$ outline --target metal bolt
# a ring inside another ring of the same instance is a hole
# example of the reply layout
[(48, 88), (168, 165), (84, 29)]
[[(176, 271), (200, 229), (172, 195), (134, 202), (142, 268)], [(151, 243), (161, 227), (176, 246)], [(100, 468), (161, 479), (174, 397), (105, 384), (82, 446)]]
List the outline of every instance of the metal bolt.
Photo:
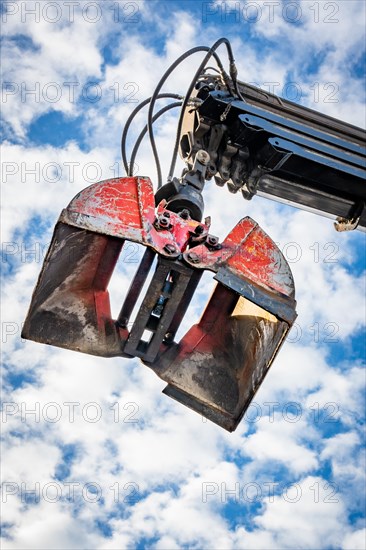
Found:
[(129, 318), (128, 317), (125, 317), (118, 319), (118, 326), (122, 328), (127, 328), (129, 320)]
[(164, 246), (164, 250), (169, 254), (173, 254), (177, 252), (177, 251), (176, 247), (172, 244), (169, 244), (169, 243)]
[(218, 237), (210, 235), (208, 235), (207, 240), (208, 244), (211, 246), (215, 246), (217, 245), (219, 240)]
[(186, 220), (190, 218), (190, 213), (188, 209), (183, 209), (180, 213), (179, 211), (179, 215), (182, 219)]
[(210, 156), (207, 152), (202, 149), (201, 149), (197, 152), (196, 156), (196, 160), (201, 163), (201, 164), (206, 165), (208, 164), (210, 160)]
[(160, 226), (164, 228), (168, 227), (170, 222), (168, 218), (164, 216), (160, 216), (159, 220), (158, 221)]
[(192, 252), (191, 251), (188, 255), (188, 259), (193, 263), (198, 263), (200, 262), (200, 258), (199, 257), (196, 253)]

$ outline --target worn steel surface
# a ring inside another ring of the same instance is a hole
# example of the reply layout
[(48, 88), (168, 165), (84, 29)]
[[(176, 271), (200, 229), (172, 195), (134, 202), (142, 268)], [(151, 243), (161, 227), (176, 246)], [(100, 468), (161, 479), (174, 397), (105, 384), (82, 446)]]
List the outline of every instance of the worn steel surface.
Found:
[(263, 380), (284, 337), (289, 328), (288, 324), (243, 298), (238, 298), (236, 293), (218, 284), (210, 301), (199, 323), (191, 328), (178, 345), (170, 351), (170, 356), (163, 356), (157, 374), (169, 383), (164, 392), (230, 431), (234, 430)]
[[(60, 221), (81, 228), (98, 233), (140, 243), (151, 247), (160, 255), (171, 258), (178, 257), (181, 252), (186, 247), (190, 232), (194, 232), (195, 227), (200, 224), (194, 220), (184, 220), (178, 214), (166, 210), (162, 201), (156, 212), (153, 189), (149, 178), (139, 177), (129, 177), (106, 180), (90, 186), (79, 193), (61, 214)], [(171, 222), (166, 225), (158, 222), (161, 218), (171, 218)]]
[[(79, 193), (62, 212), (33, 295), (22, 336), (40, 342), (100, 356), (138, 357), (169, 384), (164, 392), (230, 431), (235, 428), (265, 376), (288, 330), (296, 317), (293, 280), (289, 266), (275, 244), (251, 218), (245, 218), (238, 223), (223, 242), (209, 233), (209, 223), (199, 223), (183, 213), (170, 212), (163, 201), (155, 208), (151, 181), (147, 178), (133, 177), (108, 180), (91, 186)], [(108, 285), (120, 253), (126, 240), (146, 245), (146, 252), (128, 291), (117, 321), (111, 318)], [(174, 337), (193, 295), (203, 270), (212, 270), (218, 283), (200, 321), (189, 330), (179, 343), (174, 342)], [(151, 269), (155, 271), (130, 330), (130, 317)], [(158, 260), (154, 269), (154, 257)]]
[(121, 355), (121, 338), (123, 341), (123, 333), (117, 330), (111, 316), (107, 286), (123, 244), (121, 240), (93, 233), (59, 222), (56, 226), (53, 238), (34, 292), (22, 333), (23, 337), (32, 340), (90, 354), (108, 356)]
[(185, 261), (194, 267), (208, 269), (216, 272), (224, 267), (233, 274), (252, 282), (273, 293), (291, 298), (294, 294), (294, 282), (289, 265), (276, 245), (251, 217), (245, 217), (238, 223), (221, 244), (218, 249), (208, 247), (204, 244), (195, 247), (193, 261), (188, 252), (184, 254)]
[[(196, 226), (201, 227), (203, 236), (208, 234), (208, 226), (189, 219), (184, 219), (177, 214), (166, 210), (162, 202), (156, 210), (151, 182), (148, 178), (132, 177), (107, 180), (90, 186), (79, 193), (61, 213), (33, 296), (23, 330), (23, 337), (40, 342), (100, 356), (127, 356), (123, 349), (130, 335), (121, 319), (121, 315), (130, 314), (141, 290), (144, 279), (139, 283), (138, 279), (145, 272), (146, 279), (155, 254), (174, 260), (186, 249), (188, 242), (195, 234)], [(151, 252), (136, 277), (122, 309), (118, 323), (111, 318), (108, 284), (125, 241), (133, 241), (147, 246)], [(177, 316), (173, 310), (174, 332), (178, 329)], [(182, 266), (186, 272), (193, 272), (188, 266)], [(176, 309), (183, 304), (176, 303)]]

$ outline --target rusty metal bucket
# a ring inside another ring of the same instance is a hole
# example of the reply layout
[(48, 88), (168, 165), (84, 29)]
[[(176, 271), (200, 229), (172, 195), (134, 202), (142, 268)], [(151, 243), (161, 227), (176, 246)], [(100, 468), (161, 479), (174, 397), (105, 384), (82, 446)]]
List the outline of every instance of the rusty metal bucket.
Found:
[[(265, 376), (279, 348), (296, 317), (293, 280), (289, 266), (275, 244), (251, 218), (243, 218), (221, 243), (209, 233), (209, 221), (199, 222), (168, 210), (163, 200), (155, 209), (153, 189), (149, 178), (131, 177), (108, 180), (90, 186), (77, 195), (60, 216), (34, 292), (22, 334), (24, 338), (81, 352), (102, 356), (138, 357), (168, 384), (163, 392), (231, 431), (236, 427)], [(108, 289), (108, 284), (126, 240), (144, 245), (147, 249), (132, 281), (117, 319), (112, 319)], [(213, 271), (217, 285), (200, 321), (176, 344), (174, 338), (204, 270)], [(135, 319), (130, 327), (131, 314), (151, 270), (154, 272)]]
[(289, 324), (244, 298), (220, 284), (218, 284), (200, 322), (192, 327), (174, 350), (170, 350), (170, 355), (163, 356), (158, 373), (160, 377), (167, 381), (169, 385), (163, 390), (166, 394), (196, 411), (230, 431), (235, 429), (263, 380), (289, 328)]

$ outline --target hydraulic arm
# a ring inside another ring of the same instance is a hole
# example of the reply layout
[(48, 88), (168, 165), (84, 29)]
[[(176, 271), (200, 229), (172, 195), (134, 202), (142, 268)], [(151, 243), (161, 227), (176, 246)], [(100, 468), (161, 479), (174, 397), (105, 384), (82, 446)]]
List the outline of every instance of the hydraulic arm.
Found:
[(246, 84), (238, 83), (241, 94), (240, 100), (229, 91), (216, 75), (204, 75), (197, 84), (195, 91), (196, 108), (186, 108), (180, 140), (180, 154), (190, 168), (196, 153), (201, 148), (211, 157), (205, 178), (214, 177), (216, 183), (222, 186), (226, 184), (229, 190), (234, 193), (240, 191), (245, 199), (250, 199), (255, 195), (267, 197), (305, 209), (337, 218), (336, 230), (366, 229), (366, 138), (364, 130), (267, 93)]

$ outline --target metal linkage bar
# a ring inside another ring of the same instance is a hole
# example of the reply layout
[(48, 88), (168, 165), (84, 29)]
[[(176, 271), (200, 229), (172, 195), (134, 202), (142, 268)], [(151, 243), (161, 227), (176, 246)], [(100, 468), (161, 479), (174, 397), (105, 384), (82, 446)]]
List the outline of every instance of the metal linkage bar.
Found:
[(146, 294), (142, 302), (124, 349), (125, 353), (139, 357), (149, 363), (153, 362), (156, 358), (163, 342), (171, 342), (189, 304), (202, 272), (194, 270), (178, 261), (172, 261), (159, 257), (158, 265)]

